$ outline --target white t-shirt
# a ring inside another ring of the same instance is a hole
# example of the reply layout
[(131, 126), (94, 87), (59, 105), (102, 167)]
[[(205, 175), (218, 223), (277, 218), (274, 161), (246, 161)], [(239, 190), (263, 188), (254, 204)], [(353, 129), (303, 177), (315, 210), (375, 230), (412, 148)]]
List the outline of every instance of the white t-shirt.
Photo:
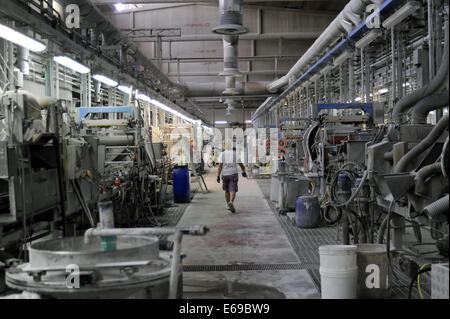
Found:
[(225, 176), (229, 176), (234, 174), (238, 174), (237, 165), (237, 163), (241, 163), (241, 161), (239, 157), (236, 161), (236, 152), (232, 150), (226, 150), (220, 154), (218, 159), (218, 163), (223, 163), (222, 171), (222, 175)]

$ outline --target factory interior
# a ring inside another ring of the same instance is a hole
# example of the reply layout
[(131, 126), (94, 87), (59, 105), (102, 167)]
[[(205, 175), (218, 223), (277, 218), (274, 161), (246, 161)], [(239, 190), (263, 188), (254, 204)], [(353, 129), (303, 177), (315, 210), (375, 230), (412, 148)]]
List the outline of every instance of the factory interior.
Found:
[[(0, 304), (7, 299), (449, 299), (449, 0), (436, 0), (0, 0)], [(251, 308), (232, 308), (239, 313)]]

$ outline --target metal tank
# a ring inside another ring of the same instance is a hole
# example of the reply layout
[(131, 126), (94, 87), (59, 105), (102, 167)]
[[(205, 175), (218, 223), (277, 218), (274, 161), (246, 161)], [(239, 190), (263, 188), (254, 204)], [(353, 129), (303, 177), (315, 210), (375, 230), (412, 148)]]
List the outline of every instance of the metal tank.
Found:
[[(29, 262), (10, 267), (6, 274), (6, 283), (9, 287), (23, 291), (35, 292), (43, 297), (60, 298), (96, 298), (100, 299), (115, 298), (129, 298), (133, 299), (154, 298), (168, 298), (169, 292), (169, 279), (171, 271), (170, 255), (159, 251), (159, 239), (154, 236), (118, 236), (116, 240), (116, 250), (110, 251), (102, 251), (101, 237), (93, 237), (87, 244), (82, 237), (72, 237), (61, 239), (55, 239), (39, 242), (32, 245), (29, 250)], [(79, 266), (79, 289), (69, 272)], [(182, 289), (181, 271), (180, 267), (178, 284), (177, 297), (181, 299)]]

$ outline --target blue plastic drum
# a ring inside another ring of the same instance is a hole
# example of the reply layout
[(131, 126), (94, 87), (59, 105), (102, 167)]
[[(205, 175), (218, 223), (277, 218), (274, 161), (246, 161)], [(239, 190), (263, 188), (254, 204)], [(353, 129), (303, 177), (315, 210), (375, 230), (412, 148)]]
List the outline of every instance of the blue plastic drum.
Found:
[(188, 166), (176, 166), (173, 170), (173, 187), (174, 203), (190, 203), (190, 182), (189, 171)]
[(296, 213), (295, 218), (297, 226), (303, 228), (314, 228), (319, 226), (320, 222), (320, 207), (319, 202), (317, 196), (305, 195), (307, 196), (300, 196), (296, 198)]

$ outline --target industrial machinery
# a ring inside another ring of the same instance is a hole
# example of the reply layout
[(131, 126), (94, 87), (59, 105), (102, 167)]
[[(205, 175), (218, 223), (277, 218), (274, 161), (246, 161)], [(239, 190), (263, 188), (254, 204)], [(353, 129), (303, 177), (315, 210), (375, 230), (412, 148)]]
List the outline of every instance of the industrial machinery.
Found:
[[(290, 84), (282, 93), (265, 101), (253, 115), (253, 126), (261, 128), (275, 125), (280, 131), (280, 136), (291, 135), (288, 124), (298, 129), (294, 135), (301, 141), (301, 152), (293, 152), (278, 164), (279, 171), (272, 176), (271, 200), (278, 202), (279, 211), (293, 209), (284, 203), (294, 196), (313, 194), (319, 198), (323, 224), (341, 225), (341, 239), (344, 244), (363, 243), (384, 243), (389, 253), (389, 263), (396, 264), (400, 270), (411, 276), (422, 264), (448, 262), (449, 221), (448, 178), (448, 108), (449, 104), (448, 81), (448, 60), (449, 8), (448, 1), (437, 1), (427, 7), (416, 1), (354, 1), (350, 2), (336, 19), (285, 76), (268, 85), (268, 91), (275, 92), (284, 85)], [(294, 195), (285, 190), (285, 182), (280, 183), (281, 174), (285, 180), (304, 178), (309, 182), (309, 187), (298, 188), (288, 187)], [(370, 14), (362, 14), (369, 2), (378, 8)], [(388, 39), (392, 39), (389, 46), (379, 44)]]

